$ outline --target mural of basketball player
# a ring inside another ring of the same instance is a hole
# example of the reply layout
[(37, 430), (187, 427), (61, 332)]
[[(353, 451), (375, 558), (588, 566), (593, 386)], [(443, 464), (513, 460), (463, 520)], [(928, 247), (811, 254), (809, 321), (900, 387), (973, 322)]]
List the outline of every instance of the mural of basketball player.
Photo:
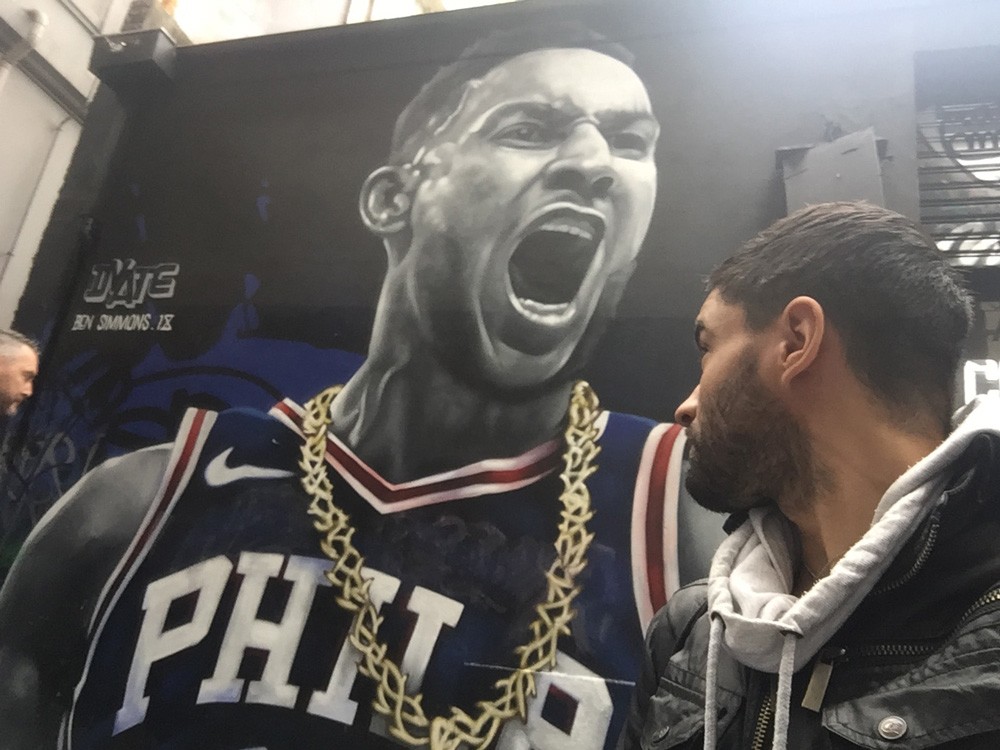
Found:
[(501, 34), (478, 43), (427, 83), (397, 121), (390, 158), (362, 186), (362, 220), (383, 240), (389, 259), (366, 362), (346, 384), (328, 389), (305, 406), (283, 401), (267, 415), (245, 410), (189, 411), (174, 443), (138, 451), (95, 468), (53, 508), (28, 540), (0, 595), (0, 732), (7, 747), (372, 748), (405, 746), (598, 749), (614, 745), (642, 654), (644, 625), (681, 580), (681, 563), (697, 570), (718, 539), (692, 532), (694, 515), (681, 497), (683, 436), (680, 428), (600, 410), (593, 392), (574, 378), (616, 309), (644, 238), (655, 202), (657, 125), (646, 90), (623, 49), (575, 28)]

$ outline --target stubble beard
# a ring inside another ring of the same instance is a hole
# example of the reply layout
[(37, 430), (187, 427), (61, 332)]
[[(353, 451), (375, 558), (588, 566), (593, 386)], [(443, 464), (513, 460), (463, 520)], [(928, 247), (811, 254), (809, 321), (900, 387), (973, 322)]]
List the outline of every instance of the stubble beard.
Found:
[(714, 512), (733, 513), (778, 502), (798, 504), (808, 502), (815, 494), (817, 475), (807, 435), (776, 397), (768, 391), (760, 379), (752, 349), (748, 348), (729, 379), (718, 389), (711, 400), (700, 404), (696, 427), (689, 431), (689, 465), (685, 485), (694, 500), (703, 507)]
[(18, 398), (10, 398), (0, 393), (0, 414), (8, 416), (13, 416), (17, 411), (22, 399)]

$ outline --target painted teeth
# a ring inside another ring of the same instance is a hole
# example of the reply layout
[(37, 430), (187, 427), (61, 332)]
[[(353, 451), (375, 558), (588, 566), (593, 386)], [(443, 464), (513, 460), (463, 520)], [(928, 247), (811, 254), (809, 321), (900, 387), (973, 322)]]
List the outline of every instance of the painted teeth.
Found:
[(588, 229), (580, 226), (556, 222), (547, 222), (538, 229), (545, 231), (563, 232), (583, 239), (587, 241), (593, 241), (594, 237), (592, 232)]
[(536, 323), (557, 324), (563, 322), (571, 316), (573, 311), (572, 303), (564, 303), (548, 304), (520, 297), (515, 297), (518, 305), (525, 316)]
[(544, 303), (530, 299), (518, 297), (519, 302), (527, 309), (540, 313), (547, 314), (559, 313), (568, 308), (570, 303)]

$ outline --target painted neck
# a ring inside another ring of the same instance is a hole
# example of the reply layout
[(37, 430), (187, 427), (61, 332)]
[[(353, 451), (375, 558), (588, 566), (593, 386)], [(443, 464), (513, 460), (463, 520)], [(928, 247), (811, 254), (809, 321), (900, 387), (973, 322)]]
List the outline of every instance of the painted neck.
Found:
[(564, 422), (572, 383), (564, 382), (522, 398), (491, 394), (488, 388), (474, 386), (456, 377), (427, 350), (410, 347), (387, 354), (375, 350), (333, 403), (333, 430), (358, 456), (389, 481), (400, 482), (451, 470), (483, 459), (516, 456), (560, 435)]

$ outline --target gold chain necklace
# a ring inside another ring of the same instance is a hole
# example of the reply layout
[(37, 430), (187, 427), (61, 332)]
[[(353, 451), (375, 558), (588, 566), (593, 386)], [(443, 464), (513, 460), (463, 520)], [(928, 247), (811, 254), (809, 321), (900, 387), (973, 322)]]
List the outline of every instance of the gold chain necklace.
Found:
[(597, 470), (594, 460), (601, 449), (596, 445), (597, 429), (595, 422), (599, 407), (597, 396), (586, 382), (575, 383), (569, 403), (561, 479), (563, 483), (561, 520), (555, 545), (556, 558), (546, 573), (547, 589), (545, 601), (535, 606), (536, 617), (529, 626), (529, 640), (515, 649), (520, 666), (494, 685), (500, 694), (493, 700), (477, 702), (478, 715), (474, 717), (456, 707), (450, 707), (450, 716), (427, 717), (422, 708), (422, 694), (408, 695), (405, 691), (407, 676), (387, 655), (387, 646), (377, 639), (381, 618), (369, 594), (371, 579), (362, 577), (363, 558), (351, 541), (355, 531), (347, 514), (334, 503), (325, 458), (331, 404), (343, 386), (330, 387), (306, 403), (302, 427), (305, 439), (301, 452), (302, 485), (312, 500), (308, 511), (321, 535), (320, 547), (334, 564), (325, 576), (339, 591), (336, 601), (342, 608), (354, 614), (348, 637), (352, 645), (362, 654), (357, 669), (377, 684), (372, 707), (387, 719), (390, 735), (412, 746), (428, 746), (433, 750), (457, 750), (462, 747), (487, 748), (505, 721), (516, 716), (526, 720), (527, 700), (535, 694), (535, 673), (555, 666), (559, 635), (568, 635), (573, 614), (572, 603), (580, 590), (575, 579), (586, 566), (586, 553), (593, 536), (585, 525), (593, 516), (586, 479)]

